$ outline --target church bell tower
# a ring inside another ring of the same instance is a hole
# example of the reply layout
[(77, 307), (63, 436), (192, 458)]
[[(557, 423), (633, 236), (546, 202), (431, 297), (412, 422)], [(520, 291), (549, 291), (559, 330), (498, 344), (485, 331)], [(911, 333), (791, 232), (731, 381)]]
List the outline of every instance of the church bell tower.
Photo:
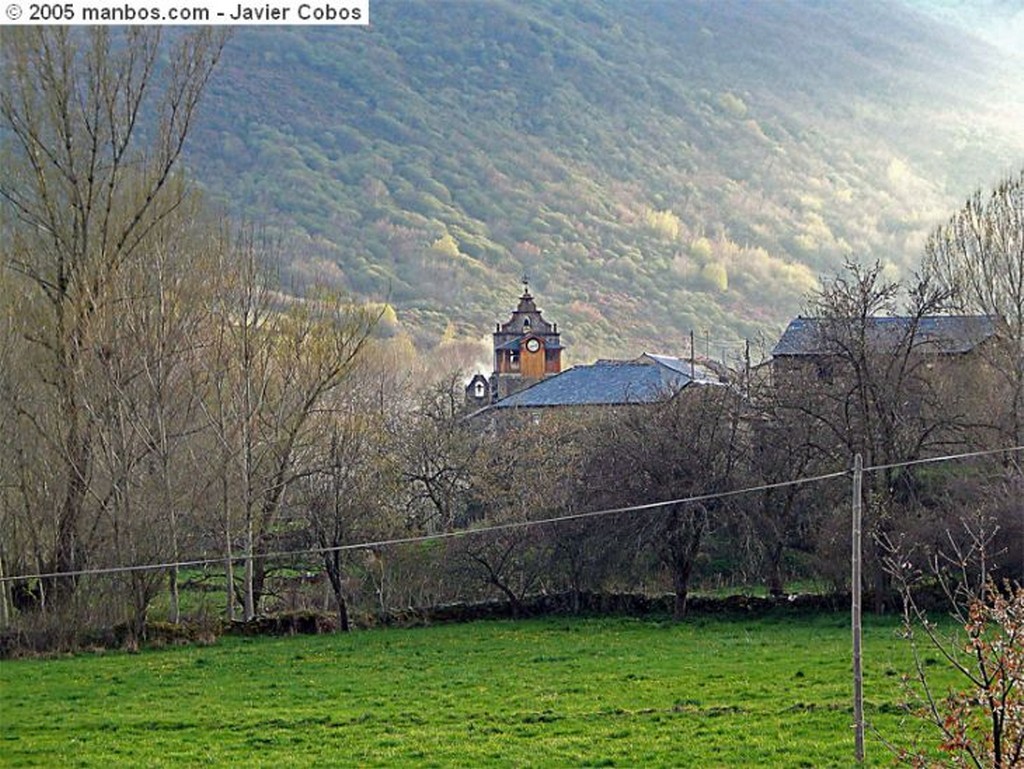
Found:
[(470, 381), (466, 388), (466, 401), (470, 407), (481, 407), (499, 400), (560, 371), (562, 347), (557, 325), (545, 321), (530, 292), (528, 278), (524, 275), (522, 280), (523, 290), (516, 308), (507, 322), (497, 324), (493, 337), (493, 371), (489, 379), (478, 373)]
[(494, 399), (501, 399), (546, 377), (560, 372), (562, 347), (556, 324), (545, 322), (530, 293), (528, 279), (525, 275), (522, 281), (524, 289), (517, 306), (508, 322), (498, 325), (493, 335), (494, 369), (491, 379), (491, 389)]

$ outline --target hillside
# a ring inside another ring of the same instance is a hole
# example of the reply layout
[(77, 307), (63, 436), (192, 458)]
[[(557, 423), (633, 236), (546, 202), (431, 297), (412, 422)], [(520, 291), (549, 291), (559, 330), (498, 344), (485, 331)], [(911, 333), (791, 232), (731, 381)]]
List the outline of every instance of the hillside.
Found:
[(1019, 55), (1024, 48), (1024, 8), (1018, 0), (903, 0), (910, 6), (945, 23), (958, 27), (995, 45), (1007, 53), (1013, 52)]
[(206, 188), (238, 215), (261, 222), (283, 238), (282, 267), (287, 281), (326, 279), (368, 298), (391, 297), (401, 323), (422, 345), (435, 341), (445, 329), (459, 337), (479, 339), (512, 307), (524, 270), (547, 316), (559, 323), (572, 361), (651, 350), (682, 352), (691, 329), (727, 343), (777, 334), (821, 273), (834, 273), (845, 255), (884, 260), (897, 272), (915, 266), (925, 235), (978, 186), (988, 186), (1024, 160), (1024, 68), (987, 43), (918, 10), (887, 3), (746, 2), (737, 0), (634, 3), (496, 0), (486, 3), (373, 0), (370, 28), (242, 28), (235, 33), (214, 84), (188, 159)]

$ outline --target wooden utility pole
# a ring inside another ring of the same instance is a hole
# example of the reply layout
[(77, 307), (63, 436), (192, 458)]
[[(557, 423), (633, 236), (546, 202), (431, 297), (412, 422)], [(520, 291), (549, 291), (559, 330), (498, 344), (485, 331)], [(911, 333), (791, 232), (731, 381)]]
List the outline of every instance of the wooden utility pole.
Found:
[(852, 513), (852, 545), (851, 610), (853, 663), (855, 758), (858, 763), (863, 763), (865, 755), (864, 746), (863, 686), (861, 649), (861, 622), (862, 608), (861, 604), (862, 538), (862, 496), (863, 462), (861, 454), (857, 453), (854, 459)]
[(3, 557), (0, 555), (0, 629), (4, 629), (9, 625), (10, 611), (8, 601), (9, 588), (8, 583), (5, 578), (5, 573), (3, 567)]

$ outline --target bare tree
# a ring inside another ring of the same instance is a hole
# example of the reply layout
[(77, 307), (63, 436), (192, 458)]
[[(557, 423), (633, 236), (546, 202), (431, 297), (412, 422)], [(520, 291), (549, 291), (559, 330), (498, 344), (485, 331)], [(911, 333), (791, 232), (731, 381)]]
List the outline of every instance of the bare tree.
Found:
[(327, 438), (320, 450), (322, 457), (314, 462), (314, 468), (297, 485), (296, 504), (303, 510), (315, 546), (321, 550), (325, 571), (335, 599), (339, 629), (346, 632), (350, 628), (347, 596), (352, 554), (342, 549), (359, 538), (386, 536), (394, 530), (397, 509), (399, 468), (398, 457), (387, 429), (388, 413), (376, 406), (372, 372), (363, 370), (357, 374), (352, 385), (333, 399), (317, 422), (321, 434)]
[(317, 415), (347, 380), (380, 315), (326, 290), (312, 288), (304, 298), (286, 297), (272, 290), (263, 262), (264, 248), (250, 231), (239, 236), (229, 273), (233, 279), (222, 288), (218, 309), (217, 344), (212, 347), (210, 401), (205, 409), (218, 432), (227, 471), (234, 482), (225, 486), (225, 534), (231, 542), (231, 498), (235, 498), (241, 515), (244, 568), (242, 601), (245, 620), (256, 617), (266, 571), (265, 554), (278, 534), (277, 527), (291, 484), (316, 469), (316, 445), (319, 441)]
[[(1001, 581), (993, 574), (993, 545), (995, 530), (984, 516), (963, 523), (968, 536), (963, 544), (950, 532), (946, 550), (923, 554), (924, 563), (916, 562), (919, 556), (886, 542), (890, 553), (886, 565), (900, 589), (904, 604), (904, 631), (913, 648), (915, 673), (905, 679), (912, 696), (912, 711), (935, 727), (940, 737), (938, 746), (953, 765), (1000, 769), (1019, 766), (1024, 762), (1024, 586), (1009, 580)], [(922, 656), (924, 648), (934, 652), (959, 675), (963, 688), (950, 688), (943, 694), (934, 684)], [(950, 635), (929, 616), (927, 605), (921, 600), (929, 584), (936, 586), (958, 629)], [(901, 761), (914, 766), (928, 766), (927, 751), (903, 748), (897, 751)]]
[[(117, 411), (117, 432), (136, 444), (132, 484), (139, 494), (124, 528), (144, 531), (150, 543), (150, 559), (178, 563), (185, 545), (196, 543), (202, 499), (212, 476), (207, 463), (199, 461), (194, 451), (194, 440), (205, 428), (196, 379), (203, 362), (202, 353), (212, 297), (210, 280), (220, 242), (202, 223), (202, 211), (198, 201), (186, 201), (159, 226), (169, 230), (148, 249), (144, 269), (125, 270), (112, 294), (118, 311), (110, 320), (110, 353), (103, 356), (104, 383), (109, 393), (110, 407)], [(178, 569), (169, 566), (170, 621), (180, 621)], [(181, 219), (197, 225), (197, 232), (191, 233)]]
[(808, 419), (793, 419), (791, 414), (782, 409), (772, 392), (764, 392), (755, 397), (756, 411), (750, 415), (750, 433), (749, 468), (754, 478), (765, 487), (759, 494), (759, 504), (748, 506), (748, 515), (740, 521), (731, 546), (743, 544), (742, 551), (760, 565), (770, 595), (783, 595), (785, 584), (785, 557), (788, 552), (799, 551), (810, 553), (813, 549), (813, 534), (820, 524), (821, 511), (824, 507), (823, 489), (793, 482), (822, 470), (822, 458), (816, 448), (815, 424)]
[(623, 545), (632, 541), (654, 554), (671, 575), (674, 592), (674, 615), (679, 618), (685, 615), (693, 570), (706, 537), (730, 513), (728, 500), (710, 499), (694, 502), (673, 502), (687, 497), (710, 495), (729, 489), (739, 478), (744, 447), (738, 396), (727, 387), (692, 386), (657, 404), (633, 407), (609, 413), (592, 432), (593, 442), (583, 473), (593, 502), (603, 507), (627, 506), (665, 502), (664, 507), (620, 519), (619, 540)]
[[(902, 284), (885, 280), (879, 263), (866, 268), (849, 261), (843, 273), (824, 283), (812, 302), (814, 355), (799, 368), (778, 379), (780, 414), (789, 422), (809, 421), (808, 433), (817, 455), (825, 461), (849, 463), (858, 452), (868, 467), (881, 465), (884, 469), (867, 475), (864, 491), (866, 526), (876, 534), (890, 530), (899, 507), (912, 503), (918, 483), (904, 464), (939, 450), (962, 447), (965, 407), (961, 401), (970, 394), (946, 386), (940, 372), (933, 372), (935, 341), (921, 331), (928, 317), (937, 313), (948, 299), (948, 291), (923, 278), (906, 290)], [(887, 582), (878, 558), (874, 558), (875, 610), (883, 609)], [(907, 312), (896, 315), (902, 299)]]
[[(244, 229), (233, 242), (229, 235), (223, 233), (217, 268), (211, 277), (216, 281), (208, 339), (196, 385), (202, 394), (200, 405), (216, 438), (211, 451), (218, 457), (219, 516), (219, 531), (224, 546), (226, 589), (226, 614), (230, 622), (236, 619), (235, 549), (238, 525), (242, 529), (247, 545), (251, 540), (248, 534), (253, 513), (255, 493), (251, 469), (256, 416), (269, 372), (269, 345), (258, 343), (260, 330), (269, 312), (270, 295), (256, 237), (251, 229)], [(247, 619), (252, 617), (255, 607), (244, 608)], [(245, 584), (249, 584), (250, 575), (247, 569)]]
[[(18, 475), (16, 457), (20, 449), (14, 439), (17, 416), (14, 404), (18, 385), (14, 373), (17, 369), (19, 337), (14, 325), (13, 317), (17, 309), (16, 295), (8, 288), (9, 275), (0, 269), (0, 579), (9, 573), (12, 556), (25, 550), (18, 539), (16, 507)], [(0, 629), (7, 627), (13, 614), (11, 584), (3, 580), (0, 584)]]
[(408, 417), (404, 438), (400, 444), (402, 472), (407, 491), (408, 518), (412, 526), (429, 531), (443, 530), (465, 525), (473, 514), (469, 509), (474, 472), (482, 445), (482, 437), (479, 430), (464, 419), (461, 377), (457, 374), (449, 374), (445, 379), (421, 391), (418, 406)]
[(548, 414), (537, 420), (528, 415), (521, 418), (512, 413), (503, 419), (490, 440), (480, 442), (476, 450), (468, 496), (478, 525), (507, 527), (466, 537), (450, 547), (451, 554), (462, 564), (464, 574), (507, 599), (515, 617), (522, 613), (524, 599), (532, 593), (559, 589), (556, 559), (560, 552), (559, 543), (564, 535), (560, 525), (531, 525), (532, 521), (561, 516), (572, 509), (578, 490), (583, 446), (578, 436), (579, 414)]
[(932, 233), (925, 247), (924, 272), (950, 292), (950, 306), (960, 311), (984, 313), (999, 318), (1008, 325), (1010, 339), (1006, 348), (993, 350), (992, 362), (1005, 379), (1009, 390), (1008, 419), (996, 421), (996, 425), (1013, 445), (1024, 444), (1024, 170), (1002, 181), (986, 197), (979, 189), (951, 219)]
[[(43, 433), (56, 458), (52, 506), (57, 512), (46, 570), (70, 573), (84, 566), (89, 557), (81, 538), (90, 495), (96, 446), (92, 417), (86, 406), (90, 374), (105, 353), (98, 341), (97, 317), (111, 310), (111, 288), (123, 271), (143, 260), (161, 224), (187, 196), (174, 171), (193, 123), (200, 99), (222, 50), (223, 36), (208, 29), (182, 35), (162, 65), (163, 46), (157, 28), (130, 27), (117, 34), (104, 27), (81, 30), (52, 27), (15, 27), (2, 30), (3, 89), (0, 93), (0, 115), (5, 131), (8, 160), (0, 186), (0, 196), (13, 215), (5, 268), (15, 271), (35, 304), (33, 324), (22, 331), (37, 351), (35, 372), (40, 397), (26, 407), (26, 422)], [(67, 598), (74, 591), (74, 578), (55, 581), (52, 600)]]

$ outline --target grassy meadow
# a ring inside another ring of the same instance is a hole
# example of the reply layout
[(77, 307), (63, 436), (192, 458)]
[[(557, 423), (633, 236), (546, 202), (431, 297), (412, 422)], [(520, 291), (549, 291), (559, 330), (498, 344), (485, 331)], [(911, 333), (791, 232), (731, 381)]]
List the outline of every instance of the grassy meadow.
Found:
[[(618, 618), (494, 621), (411, 629), (382, 629), (342, 635), (277, 638), (223, 638), (214, 645), (0, 662), (0, 765), (60, 767), (162, 766), (556, 767), (569, 766), (819, 767), (852, 765), (853, 747), (848, 617), (837, 614), (817, 617), (753, 619), (696, 619), (683, 623)], [(869, 766), (892, 765), (892, 755), (880, 740), (908, 742), (921, 727), (902, 716), (900, 673), (910, 670), (910, 651), (894, 619), (867, 619), (864, 634)]]

